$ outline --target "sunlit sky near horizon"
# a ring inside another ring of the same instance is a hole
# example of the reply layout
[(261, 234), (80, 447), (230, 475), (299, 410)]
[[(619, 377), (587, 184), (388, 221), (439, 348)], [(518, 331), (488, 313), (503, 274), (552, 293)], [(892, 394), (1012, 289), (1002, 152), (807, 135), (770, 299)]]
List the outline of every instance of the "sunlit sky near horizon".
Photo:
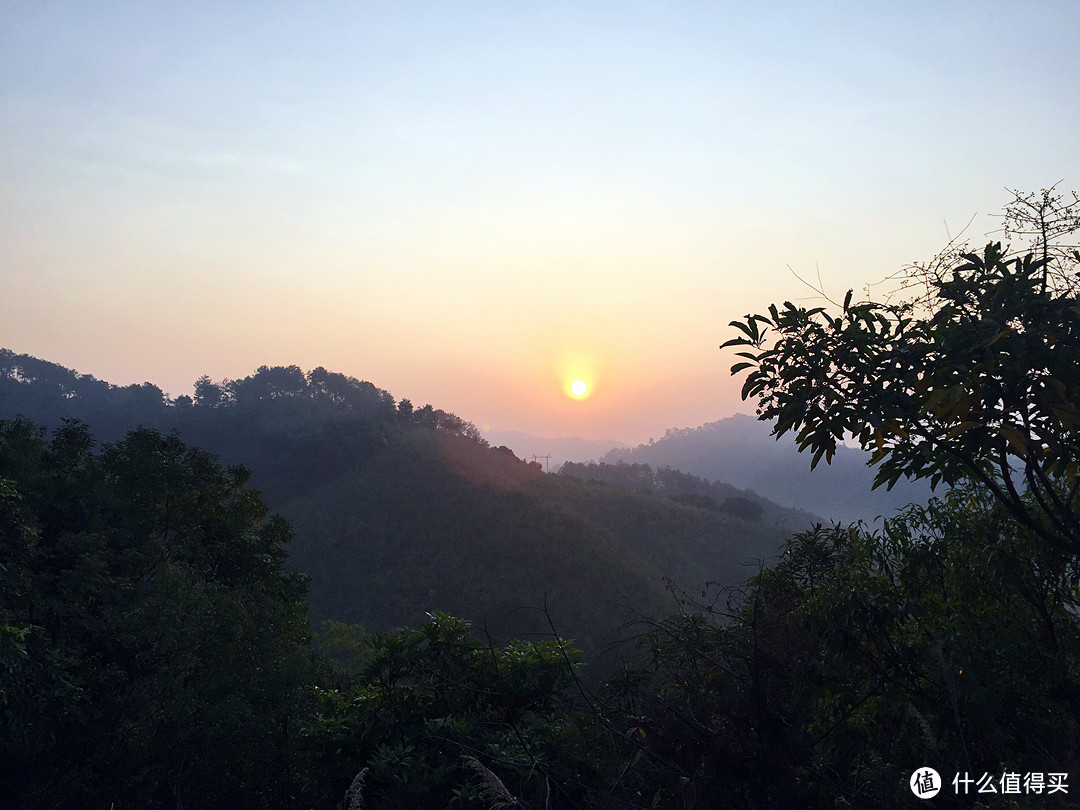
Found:
[[(838, 298), (915, 260), (927, 260), (964, 226), (979, 245), (1013, 189), (1080, 189), (1080, 2), (781, 3), (655, 2), (80, 3), (4, 1), (0, 10), (0, 344), (120, 384), (150, 380), (174, 396), (191, 392), (196, 377), (241, 378), (261, 364), (319, 366), (369, 380), (396, 396), (450, 410), (484, 428), (634, 442), (750, 409), (729, 374), (728, 322), (772, 302), (809, 295), (793, 273), (816, 280)], [(576, 378), (589, 384), (586, 398), (567, 395)]]

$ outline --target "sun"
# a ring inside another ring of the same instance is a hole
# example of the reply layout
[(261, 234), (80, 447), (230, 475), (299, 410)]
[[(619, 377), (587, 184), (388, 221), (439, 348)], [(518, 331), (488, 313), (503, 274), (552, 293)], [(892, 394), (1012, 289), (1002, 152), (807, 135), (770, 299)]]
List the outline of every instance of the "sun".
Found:
[(580, 351), (568, 354), (560, 359), (553, 370), (558, 375), (551, 379), (551, 383), (557, 383), (559, 391), (565, 399), (578, 404), (586, 402), (596, 396), (597, 386), (602, 380), (596, 371), (596, 359)]
[(579, 371), (575, 373), (567, 376), (563, 379), (562, 390), (566, 397), (573, 401), (579, 402), (587, 400), (593, 396), (595, 388), (593, 378)]

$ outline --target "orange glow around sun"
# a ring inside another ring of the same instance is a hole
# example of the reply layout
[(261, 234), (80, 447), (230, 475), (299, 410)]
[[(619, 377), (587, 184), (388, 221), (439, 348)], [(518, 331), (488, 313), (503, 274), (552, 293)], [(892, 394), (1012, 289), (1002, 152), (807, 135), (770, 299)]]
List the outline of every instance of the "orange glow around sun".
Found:
[(582, 401), (590, 399), (594, 394), (597, 381), (597, 374), (600, 361), (594, 352), (577, 348), (572, 348), (564, 351), (555, 363), (556, 379), (564, 396), (571, 401)]

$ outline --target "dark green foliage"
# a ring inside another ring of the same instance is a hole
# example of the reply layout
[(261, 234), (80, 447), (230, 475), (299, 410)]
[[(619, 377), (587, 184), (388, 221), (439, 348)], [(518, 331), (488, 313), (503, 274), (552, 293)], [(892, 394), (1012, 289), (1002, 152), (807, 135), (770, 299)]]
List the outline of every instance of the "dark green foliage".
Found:
[[(363, 638), (364, 666), (355, 682), (340, 690), (322, 690), (317, 714), (305, 729), (305, 746), (316, 756), (325, 758), (320, 769), (335, 774), (326, 802), (343, 796), (355, 774), (364, 769), (364, 806), (383, 808), (452, 807), (488, 808), (467, 757), (480, 762), (501, 780), (506, 791), (531, 806), (576, 807), (584, 791), (582, 745), (593, 724), (576, 708), (567, 690), (578, 664), (578, 654), (563, 643), (514, 641), (501, 648), (477, 637), (466, 622), (437, 612), (416, 629), (372, 633)], [(588, 777), (598, 776), (590, 767)]]
[(0, 804), (5, 807), (97, 806), (258, 806), (267, 801), (283, 806), (290, 791), (292, 743), (312, 674), (302, 578), (283, 570), (284, 547), (292, 533), (282, 519), (270, 516), (258, 493), (246, 488), (248, 470), (237, 466), (224, 470), (205, 452), (186, 448), (177, 438), (139, 429), (96, 455), (86, 426), (68, 422), (49, 440), (29, 422), (0, 422), (0, 577), (0, 673), (2, 689)]
[[(1009, 521), (999, 505), (975, 488), (960, 488), (926, 508), (914, 507), (875, 533), (858, 526), (819, 528), (793, 536), (778, 564), (754, 578), (745, 592), (723, 594), (708, 604), (694, 599), (691, 611), (662, 622), (650, 638), (651, 663), (622, 698), (632, 714), (647, 717), (649, 750), (694, 779), (699, 798), (708, 807), (897, 807), (913, 799), (906, 783), (914, 768), (931, 763), (940, 773), (1000, 773), (1006, 768), (1074, 773), (1080, 758), (1080, 623), (1078, 619), (1080, 568), (1072, 557), (1042, 545), (1031, 533)], [(935, 806), (966, 806), (970, 803), (942, 794)]]
[[(1078, 254), (1050, 249), (1046, 235), (1076, 230), (1074, 211), (1058, 231), (1041, 218), (1041, 256), (1006, 257), (998, 244), (935, 265), (920, 276), (928, 295), (906, 304), (852, 303), (850, 292), (839, 315), (789, 304), (735, 323), (743, 335), (727, 343), (745, 348), (732, 372), (751, 369), (743, 394), (757, 398), (761, 418), (775, 418), (777, 435), (792, 431), (816, 462), (829, 459), (845, 435), (855, 435), (879, 465), (878, 482), (892, 484), (903, 474), (954, 484), (947, 497), (905, 511), (874, 533), (861, 526), (817, 528), (793, 536), (778, 564), (753, 579), (744, 592), (721, 594), (711, 602), (688, 600), (688, 612), (659, 624), (651, 639), (651, 664), (632, 674), (621, 694), (628, 710), (651, 717), (653, 751), (692, 779), (711, 807), (910, 807), (908, 779), (915, 768), (931, 763), (948, 781), (937, 806), (975, 807), (977, 795), (950, 793), (949, 773), (1076, 772), (1080, 757), (1080, 505), (1078, 501), (1080, 317), (1075, 298)], [(1043, 806), (1044, 796), (1002, 797), (1004, 806)]]
[[(723, 344), (743, 347), (732, 373), (750, 368), (742, 396), (758, 398), (760, 418), (776, 420), (774, 433), (796, 432), (800, 448), (812, 452), (812, 464), (831, 459), (839, 441), (853, 434), (878, 464), (877, 483), (892, 486), (902, 475), (953, 484), (965, 479), (975, 479), (995, 495), (1023, 525), (1050, 543), (1080, 554), (1080, 310), (1075, 298), (1076, 264), (1071, 265), (1058, 288), (1049, 283), (1047, 263), (1029, 254), (1010, 258), (993, 242), (981, 254), (965, 253), (949, 273), (930, 280), (931, 298), (922, 304), (854, 303), (850, 291), (839, 314), (830, 315), (824, 307), (807, 308), (788, 303), (734, 324), (743, 334)], [(775, 331), (777, 338), (767, 345), (768, 331)]]

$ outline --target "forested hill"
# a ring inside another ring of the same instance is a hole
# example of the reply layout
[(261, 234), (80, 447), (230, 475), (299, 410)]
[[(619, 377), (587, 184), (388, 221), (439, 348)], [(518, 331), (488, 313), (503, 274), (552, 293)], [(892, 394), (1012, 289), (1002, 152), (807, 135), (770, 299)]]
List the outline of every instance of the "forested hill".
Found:
[(822, 518), (808, 511), (784, 507), (750, 490), (741, 489), (724, 482), (712, 481), (668, 467), (653, 468), (646, 464), (620, 462), (613, 464), (564, 462), (559, 471), (560, 475), (590, 481), (597, 481), (614, 486), (661, 495), (679, 503), (692, 505), (711, 511), (726, 514), (746, 521), (782, 527), (797, 531), (813, 523), (822, 523)]
[(318, 368), (306, 374), (297, 367), (262, 367), (247, 378), (217, 382), (201, 377), (192, 397), (167, 398), (154, 384), (118, 387), (45, 361), (3, 350), (0, 354), (0, 418), (25, 417), (52, 429), (73, 418), (86, 422), (98, 442), (114, 442), (135, 426), (177, 431), (185, 442), (216, 454), (226, 463), (242, 463), (254, 470), (252, 485), (262, 490), (270, 508), (286, 516), (296, 531), (289, 562), (312, 577), (310, 601), (313, 618), (358, 622), (377, 629), (419, 623), (428, 611), (442, 610), (486, 625), (497, 637), (550, 631), (549, 618), (536, 608), (546, 605), (558, 630), (588, 647), (610, 639), (628, 609), (657, 614), (671, 609), (664, 576), (689, 589), (708, 581), (737, 583), (756, 571), (756, 562), (773, 556), (792, 526), (713, 508), (707, 503), (546, 475), (505, 448), (491, 448), (469, 422), (431, 406), (417, 408), (370, 383)]
[(809, 456), (800, 452), (790, 436), (776, 440), (771, 434), (771, 426), (748, 415), (740, 414), (695, 428), (671, 429), (659, 440), (628, 449), (614, 449), (602, 457), (605, 463), (649, 464), (653, 467), (668, 467), (713, 481), (719, 481), (750, 490), (783, 505), (812, 512), (832, 521), (849, 522), (859, 520), (872, 521), (878, 516), (891, 516), (909, 503), (926, 502), (931, 493), (927, 483), (900, 480), (892, 490), (872, 489), (874, 470), (867, 466), (868, 455), (859, 450), (839, 445), (830, 465), (823, 462), (811, 472)]

